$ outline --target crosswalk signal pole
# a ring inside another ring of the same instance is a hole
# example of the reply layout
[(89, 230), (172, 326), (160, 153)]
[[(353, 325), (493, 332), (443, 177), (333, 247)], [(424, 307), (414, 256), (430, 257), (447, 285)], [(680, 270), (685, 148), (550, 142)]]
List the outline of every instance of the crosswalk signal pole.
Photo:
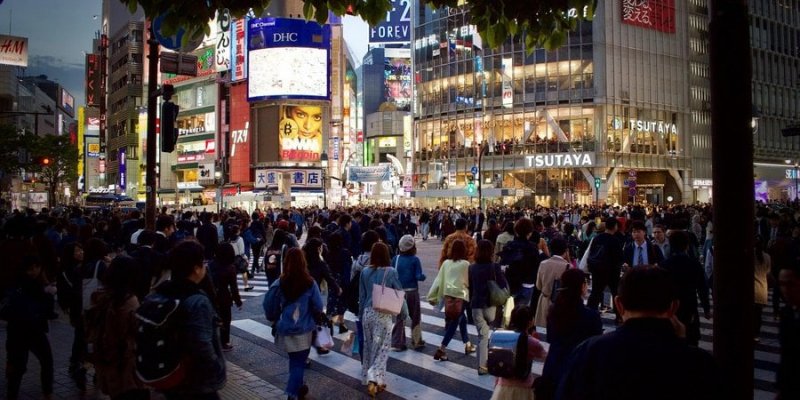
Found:
[(148, 95), (147, 118), (146, 157), (146, 192), (145, 219), (146, 229), (155, 230), (156, 210), (156, 178), (155, 174), (156, 154), (156, 118), (158, 99), (158, 73), (159, 51), (159, 44), (152, 31), (152, 22), (151, 20), (150, 38), (148, 41), (148, 57), (149, 63), (148, 74)]

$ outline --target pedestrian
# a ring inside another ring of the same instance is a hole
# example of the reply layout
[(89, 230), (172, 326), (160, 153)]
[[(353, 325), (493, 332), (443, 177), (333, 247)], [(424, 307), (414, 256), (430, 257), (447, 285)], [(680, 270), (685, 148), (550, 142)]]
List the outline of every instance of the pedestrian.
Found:
[[(373, 285), (384, 285), (388, 288), (402, 289), (397, 272), (390, 264), (389, 249), (385, 243), (376, 243), (372, 246), (369, 267), (361, 271), (359, 298), (360, 314), (364, 332), (364, 340), (362, 370), (362, 384), (367, 385), (368, 394), (374, 398), (376, 394), (386, 390), (386, 369), (388, 358), (388, 353), (391, 341), (392, 315), (373, 309)], [(400, 316), (403, 320), (408, 317), (407, 307), (404, 303)]]
[(218, 392), (226, 383), (226, 367), (221, 347), (218, 326), (219, 318), (216, 313), (213, 303), (199, 285), (206, 277), (207, 269), (204, 265), (204, 250), (200, 244), (192, 239), (178, 243), (169, 251), (167, 261), (171, 268), (171, 280), (166, 281), (155, 288), (156, 295), (180, 300), (179, 310), (183, 315), (176, 328), (181, 348), (177, 349), (185, 367), (185, 377), (176, 386), (163, 392), (167, 400), (219, 400)]
[[(517, 332), (526, 336), (527, 340), (527, 352), (525, 360), (528, 364), (535, 360), (544, 360), (547, 355), (547, 352), (542, 345), (534, 336), (530, 334), (534, 328), (534, 313), (532, 309), (526, 306), (519, 306), (512, 311), (510, 328)], [(528, 374), (527, 378), (505, 378), (501, 377), (497, 379), (492, 395), (491, 400), (534, 400), (534, 394), (531, 389), (534, 381), (534, 374)]]
[(328, 294), (333, 292), (336, 296), (341, 295), (343, 291), (334, 278), (327, 263), (324, 261), (322, 256), (324, 247), (322, 240), (318, 238), (310, 238), (305, 244), (302, 249), (303, 250), (309, 272), (319, 286), (323, 300), (323, 309), (326, 307)]
[(722, 383), (719, 379), (718, 368), (710, 354), (698, 348), (688, 345), (683, 338), (685, 331), (676, 316), (677, 305), (669, 272), (659, 267), (632, 268), (621, 280), (615, 304), (625, 322), (613, 332), (591, 338), (579, 345), (572, 354), (558, 387), (556, 399), (562, 400), (583, 399), (650, 399), (654, 400), (683, 399), (705, 400), (722, 398)]
[[(340, 334), (347, 332), (348, 330), (344, 322), (344, 314), (346, 310), (346, 305), (347, 291), (349, 290), (351, 270), (353, 261), (351, 253), (343, 245), (343, 237), (339, 232), (331, 233), (327, 240), (328, 248), (328, 253), (324, 256), (332, 274), (339, 287), (343, 289), (341, 294), (329, 291), (328, 303), (326, 313), (332, 317), (332, 323), (338, 325)], [(357, 227), (357, 224), (353, 224), (352, 227)]]
[(497, 236), (495, 247), (495, 252), (496, 260), (499, 261), (500, 259), (500, 254), (504, 248), (505, 245), (510, 242), (514, 239), (514, 222), (510, 221), (506, 221), (503, 227), (503, 231)]
[(73, 328), (73, 338), (68, 372), (71, 376), (79, 369), (83, 367), (84, 355), (85, 351), (82, 331), (77, 330), (83, 325), (81, 301), (81, 284), (80, 267), (84, 260), (84, 253), (83, 246), (77, 242), (68, 242), (62, 249), (60, 260), (61, 266), (61, 271), (57, 279), (58, 301), (61, 308), (69, 317), (70, 323)]
[(536, 280), (536, 287), (540, 291), (541, 295), (538, 300), (535, 317), (535, 326), (543, 328), (547, 327), (547, 314), (557, 295), (560, 295), (561, 277), (564, 272), (569, 269), (571, 265), (567, 260), (569, 251), (567, 247), (567, 242), (561, 237), (556, 236), (550, 242), (550, 248), (553, 255), (548, 259), (540, 263)]
[(264, 300), (264, 309), (268, 320), (274, 323), (275, 344), (289, 355), (289, 377), (285, 391), (290, 400), (305, 398), (309, 391), (308, 386), (304, 384), (304, 374), (306, 363), (312, 343), (312, 333), (317, 325), (317, 320), (323, 313), (322, 300), (319, 288), (313, 277), (309, 273), (306, 260), (302, 250), (298, 248), (292, 248), (286, 251), (283, 272), (278, 280), (273, 284)]
[(34, 354), (40, 365), (40, 383), (44, 399), (51, 399), (53, 392), (54, 370), (52, 350), (48, 336), (49, 326), (48, 320), (53, 318), (56, 288), (45, 280), (41, 263), (36, 255), (23, 256), (16, 282), (6, 294), (5, 305), (0, 312), (0, 319), (7, 320), (6, 352), (7, 356), (6, 367), (6, 375), (7, 381), (6, 398), (10, 400), (18, 399), (21, 383), (27, 368), (29, 352)]
[(435, 306), (439, 303), (439, 299), (443, 296), (445, 305), (445, 333), (440, 346), (434, 354), (434, 360), (448, 361), (446, 350), (447, 346), (455, 334), (456, 329), (460, 328), (461, 334), (465, 347), (465, 353), (470, 354), (478, 349), (471, 343), (467, 334), (467, 322), (463, 303), (469, 300), (468, 274), (469, 264), (467, 260), (467, 250), (464, 241), (457, 239), (452, 244), (449, 257), (441, 266), (436, 278), (431, 287), (427, 296), (429, 303)]
[(602, 334), (602, 323), (600, 315), (597, 310), (592, 310), (585, 306), (583, 301), (588, 295), (588, 276), (582, 271), (578, 269), (568, 269), (560, 276), (561, 282), (560, 292), (547, 315), (547, 340), (550, 344), (541, 377), (537, 378), (534, 385), (536, 400), (553, 400), (558, 383), (565, 372), (566, 365), (573, 350), (582, 342), (590, 337)]
[(754, 313), (754, 327), (753, 336), (755, 342), (759, 342), (759, 338), (761, 329), (763, 310), (768, 303), (768, 285), (771, 274), (771, 260), (770, 255), (764, 252), (763, 243), (758, 236), (755, 241), (755, 246), (754, 255), (755, 259), (754, 266), (754, 300), (755, 304)]
[(663, 254), (659, 247), (647, 240), (646, 233), (646, 228), (643, 222), (639, 221), (633, 221), (629, 223), (631, 229), (632, 240), (625, 245), (623, 252), (623, 262), (622, 266), (623, 270), (633, 267), (645, 265), (659, 265), (663, 260)]
[(243, 304), (241, 299), (236, 278), (236, 272), (234, 264), (234, 251), (233, 246), (229, 243), (224, 243), (217, 246), (215, 257), (209, 264), (209, 271), (216, 292), (215, 305), (221, 319), (220, 332), (221, 345), (223, 351), (231, 351), (233, 348), (231, 341), (230, 328), (232, 317), (231, 309), (234, 303), (240, 311)]
[(497, 308), (490, 304), (490, 294), (488, 281), (495, 281), (499, 288), (507, 290), (508, 286), (505, 275), (499, 265), (494, 262), (494, 247), (491, 241), (485, 239), (478, 242), (475, 263), (469, 266), (468, 273), (469, 299), (472, 309), (472, 313), (478, 333), (477, 357), (478, 361), (478, 375), (484, 375), (488, 373), (487, 364), (490, 325), (495, 320)]
[(798, 371), (800, 371), (800, 269), (797, 264), (792, 264), (779, 271), (779, 285), (781, 293), (785, 301), (785, 305), (780, 311), (779, 337), (781, 354), (780, 363), (776, 377), (776, 386), (778, 390), (776, 400), (786, 400), (800, 398), (800, 379), (798, 379)]
[(676, 298), (679, 302), (679, 306), (675, 314), (677, 319), (685, 325), (687, 343), (693, 346), (698, 346), (700, 338), (700, 323), (698, 309), (698, 296), (704, 312), (705, 319), (711, 319), (711, 313), (708, 288), (706, 282), (703, 268), (697, 260), (690, 256), (687, 251), (690, 244), (688, 233), (684, 231), (673, 231), (669, 237), (670, 246), (672, 253), (668, 259), (662, 262), (662, 266), (670, 273), (676, 292)]
[[(530, 305), (534, 294), (535, 286), (539, 265), (539, 251), (535, 243), (539, 241), (539, 234), (534, 231), (534, 223), (529, 218), (520, 218), (514, 225), (515, 238), (505, 245), (500, 255), (500, 263), (507, 266), (505, 271), (509, 284), (511, 294), (514, 298), (514, 306)], [(535, 242), (530, 239), (534, 238)]]
[[(623, 244), (616, 234), (618, 229), (618, 222), (616, 218), (610, 217), (603, 222), (604, 230), (594, 238), (590, 247), (587, 262), (589, 271), (592, 275), (592, 290), (586, 305), (593, 309), (597, 309), (602, 299), (606, 287), (608, 287), (612, 296), (616, 296), (623, 258)], [(616, 309), (614, 310), (617, 315), (616, 322), (621, 324), (621, 318)]]
[(249, 274), (252, 276), (259, 272), (260, 266), (259, 262), (261, 254), (262, 248), (266, 243), (266, 229), (259, 213), (254, 211), (251, 216), (252, 220), (248, 229), (250, 233), (246, 236), (250, 238), (250, 246), (253, 260), (250, 269), (251, 273)]
[(135, 353), (137, 326), (136, 312), (140, 304), (136, 295), (138, 271), (139, 267), (135, 259), (127, 256), (117, 256), (112, 261), (104, 276), (103, 282), (104, 288), (99, 294), (97, 302), (86, 314), (86, 328), (88, 340), (92, 345), (92, 360), (96, 374), (96, 386), (113, 400), (146, 400), (150, 398), (150, 393), (135, 376)]
[(446, 237), (442, 246), (438, 265), (440, 266), (449, 258), (451, 247), (454, 241), (461, 240), (466, 247), (467, 252), (466, 256), (466, 260), (470, 262), (474, 261), (476, 246), (476, 241), (468, 231), (468, 221), (463, 218), (456, 219), (455, 231)]
[[(405, 292), (405, 297), (408, 308), (408, 313), (411, 320), (411, 349), (422, 349), (426, 344), (422, 338), (420, 300), (418, 282), (425, 281), (426, 277), (422, 270), (421, 261), (416, 255), (417, 249), (412, 235), (404, 235), (399, 242), (399, 255), (395, 257), (391, 264), (396, 270), (402, 287)], [(405, 320), (397, 316), (392, 332), (392, 350), (401, 351), (406, 351)]]

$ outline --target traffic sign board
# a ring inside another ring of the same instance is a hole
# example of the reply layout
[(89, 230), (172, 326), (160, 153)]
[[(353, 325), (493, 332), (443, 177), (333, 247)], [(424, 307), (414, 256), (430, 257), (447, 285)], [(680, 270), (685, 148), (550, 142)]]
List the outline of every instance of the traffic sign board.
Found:
[(636, 188), (637, 184), (636, 180), (629, 180), (628, 183), (628, 187), (634, 189)]
[(637, 171), (635, 170), (629, 170), (629, 176), (631, 177), (635, 177), (637, 175)]
[(477, 175), (479, 171), (478, 166), (474, 166), (471, 168), (471, 172), (473, 175)]
[(628, 192), (630, 197), (636, 196), (637, 192), (636, 188), (632, 188), (634, 187), (630, 188)]

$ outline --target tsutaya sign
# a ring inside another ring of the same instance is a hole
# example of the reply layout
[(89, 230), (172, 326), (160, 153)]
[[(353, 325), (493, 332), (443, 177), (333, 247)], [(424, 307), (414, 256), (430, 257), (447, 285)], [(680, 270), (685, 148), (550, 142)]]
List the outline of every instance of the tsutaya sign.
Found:
[(647, 132), (659, 133), (662, 134), (666, 133), (677, 134), (676, 124), (668, 123), (661, 121), (646, 121), (634, 119), (629, 120), (629, 125), (632, 130)]
[(563, 153), (530, 155), (526, 157), (526, 165), (530, 168), (553, 168), (576, 167), (594, 167), (596, 159), (594, 153), (581, 152), (583, 153)]

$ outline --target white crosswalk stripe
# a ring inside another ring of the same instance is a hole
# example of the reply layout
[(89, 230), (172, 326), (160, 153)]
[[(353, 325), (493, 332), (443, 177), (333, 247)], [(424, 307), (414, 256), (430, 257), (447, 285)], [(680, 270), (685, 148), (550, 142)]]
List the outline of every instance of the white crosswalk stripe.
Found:
[[(458, 332), (447, 347), (450, 360), (446, 362), (434, 361), (432, 355), (442, 340), (445, 322), (441, 313), (426, 302), (421, 301), (423, 338), (428, 344), (423, 351), (390, 352), (389, 357), (398, 362), (389, 364), (387, 381), (388, 391), (405, 398), (464, 398), (489, 399), (496, 378), (488, 375), (482, 376), (477, 375), (477, 360), (474, 354), (465, 357), (464, 348)], [(775, 370), (779, 361), (776, 325), (765, 317), (761, 343), (756, 346), (755, 358), (757, 365), (753, 373), (756, 381), (755, 399), (774, 399)], [(359, 357), (341, 354), (340, 347), (345, 335), (336, 335), (336, 345), (329, 355), (319, 356), (312, 350), (312, 357), (318, 364), (354, 379), (361, 381)], [(270, 342), (274, 341), (264, 318), (233, 321), (233, 326)], [(710, 350), (711, 322), (702, 318), (700, 348)], [(613, 314), (604, 313), (603, 324), (606, 332), (616, 329)], [(477, 344), (477, 333), (474, 326), (469, 325), (468, 331), (471, 342)], [(348, 312), (345, 317), (351, 330), (355, 327), (355, 316)], [(533, 363), (533, 374), (541, 375), (543, 365), (540, 361)], [(421, 373), (429, 377), (424, 384), (417, 380)], [(410, 338), (410, 328), (406, 325), (406, 336)]]

